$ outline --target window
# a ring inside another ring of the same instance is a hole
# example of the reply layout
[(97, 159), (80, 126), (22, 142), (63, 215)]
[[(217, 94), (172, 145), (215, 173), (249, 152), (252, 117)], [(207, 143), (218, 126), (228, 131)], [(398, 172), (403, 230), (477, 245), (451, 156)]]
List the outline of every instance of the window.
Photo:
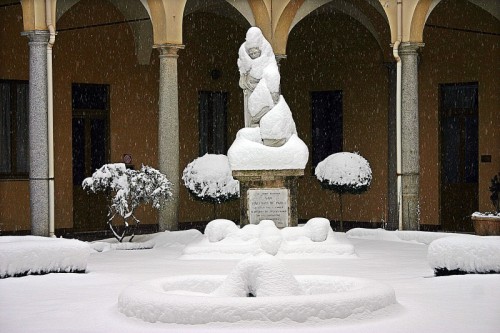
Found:
[(28, 102), (29, 98), (28, 93), (28, 82), (24, 81), (0, 80), (0, 177), (5, 178), (27, 178), (29, 171), (29, 147), (28, 124)]
[(317, 164), (333, 153), (341, 152), (343, 149), (343, 122), (342, 99), (342, 91), (321, 91), (311, 92), (312, 124), (312, 142), (313, 146), (312, 157), (312, 166), (316, 168)]
[(441, 125), (442, 181), (446, 184), (469, 183), (478, 183), (478, 87), (477, 83), (471, 83), (469, 84), (446, 84), (440, 85), (440, 93), (441, 103), (440, 107)]
[(226, 154), (227, 147), (226, 142), (226, 125), (227, 103), (227, 92), (222, 92), (200, 91), (199, 94), (199, 153), (201, 157), (207, 153), (214, 154)]
[(109, 133), (108, 127), (109, 121), (109, 85), (85, 84), (72, 84), (72, 105), (73, 109), (72, 126), (72, 145), (73, 167), (73, 181), (75, 186), (80, 186), (84, 178), (89, 176), (108, 161)]

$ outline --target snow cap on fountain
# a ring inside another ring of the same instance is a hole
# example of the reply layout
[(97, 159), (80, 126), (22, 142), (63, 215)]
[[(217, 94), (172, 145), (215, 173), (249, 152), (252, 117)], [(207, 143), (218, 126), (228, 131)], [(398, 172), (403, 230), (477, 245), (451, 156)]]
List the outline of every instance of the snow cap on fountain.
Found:
[(299, 283), (292, 274), (285, 266), (283, 262), (268, 254), (261, 253), (256, 255), (248, 257), (240, 261), (223, 282), (212, 294), (213, 296), (224, 297), (245, 297), (250, 294), (257, 297), (282, 296), (302, 295), (305, 293)]

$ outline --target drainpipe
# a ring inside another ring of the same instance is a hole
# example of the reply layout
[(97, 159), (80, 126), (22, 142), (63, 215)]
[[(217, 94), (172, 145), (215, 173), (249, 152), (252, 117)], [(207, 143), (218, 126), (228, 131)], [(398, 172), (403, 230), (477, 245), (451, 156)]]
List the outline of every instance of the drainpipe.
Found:
[(55, 29), (52, 22), (52, 11), (51, 0), (45, 0), (46, 10), (46, 24), (50, 34), (49, 41), (47, 45), (47, 76), (48, 98), (48, 142), (49, 176), (49, 236), (54, 238), (55, 232), (54, 213), (55, 209), (54, 200), (55, 195), (54, 186), (54, 154), (53, 131), (53, 85), (52, 54), (52, 50), (55, 40)]
[(396, 137), (397, 173), (397, 192), (398, 212), (399, 230), (402, 230), (402, 190), (401, 173), (402, 169), (401, 156), (402, 155), (401, 148), (401, 97), (402, 93), (401, 84), (401, 59), (398, 50), (402, 40), (402, 0), (397, 0), (397, 39), (393, 46), (393, 55), (396, 61), (396, 115)]

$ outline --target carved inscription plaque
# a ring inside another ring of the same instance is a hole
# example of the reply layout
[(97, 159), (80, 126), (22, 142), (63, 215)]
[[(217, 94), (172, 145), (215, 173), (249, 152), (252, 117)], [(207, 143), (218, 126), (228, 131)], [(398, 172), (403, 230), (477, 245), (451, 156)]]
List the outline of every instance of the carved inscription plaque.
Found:
[(257, 224), (262, 220), (273, 220), (278, 228), (287, 227), (289, 218), (289, 190), (287, 189), (265, 188), (267, 189), (249, 189), (247, 193), (248, 197), (248, 210), (249, 222), (252, 224)]

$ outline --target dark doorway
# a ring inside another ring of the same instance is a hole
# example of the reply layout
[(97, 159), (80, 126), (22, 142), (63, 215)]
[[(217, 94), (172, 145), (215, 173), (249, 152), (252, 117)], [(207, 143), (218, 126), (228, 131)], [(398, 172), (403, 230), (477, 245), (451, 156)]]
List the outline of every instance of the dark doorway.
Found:
[(473, 227), (469, 216), (478, 209), (478, 83), (468, 83), (466, 84), (446, 84), (440, 85), (440, 160), (441, 164), (440, 181), (441, 185), (440, 202), (440, 220), (443, 230), (460, 231), (472, 231)]
[(75, 232), (102, 230), (106, 228), (107, 204), (105, 196), (101, 194), (88, 194), (82, 188), (82, 183), (85, 178), (91, 176), (94, 171), (109, 162), (109, 85), (82, 84), (72, 84), (72, 147), (73, 169), (73, 220)]
[(312, 128), (312, 142), (313, 146), (312, 157), (312, 166), (316, 167), (318, 163), (333, 153), (341, 152), (343, 149), (343, 122), (342, 99), (342, 91), (338, 90), (334, 91), (319, 91), (311, 92)]
[(199, 91), (199, 156), (203, 156), (207, 153), (212, 154), (226, 154), (227, 150), (226, 136), (227, 116), (227, 92)]

